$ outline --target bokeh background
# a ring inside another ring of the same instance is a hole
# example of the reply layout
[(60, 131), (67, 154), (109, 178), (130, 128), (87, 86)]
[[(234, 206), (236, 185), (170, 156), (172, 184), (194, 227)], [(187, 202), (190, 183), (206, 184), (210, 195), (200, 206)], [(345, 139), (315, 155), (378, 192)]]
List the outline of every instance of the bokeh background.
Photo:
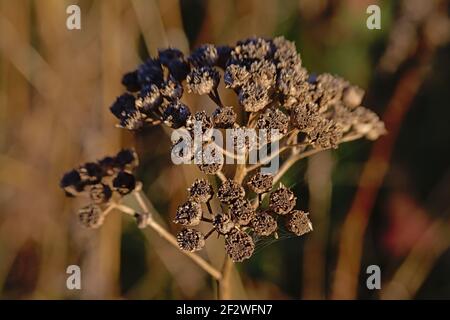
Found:
[[(120, 84), (121, 75), (161, 48), (173, 45), (186, 52), (202, 43), (229, 44), (253, 35), (270, 37), (282, 35), (296, 43), (305, 65), (311, 73), (331, 72), (340, 75), (367, 90), (364, 104), (377, 112), (386, 123), (389, 134), (375, 142), (357, 141), (343, 145), (336, 151), (327, 151), (296, 164), (283, 179), (300, 197), (299, 207), (310, 210), (315, 231), (301, 238), (291, 237), (259, 243), (252, 259), (237, 266), (240, 275), (233, 280), (233, 297), (268, 299), (407, 299), (450, 298), (450, 129), (449, 1), (263, 0), (208, 1), (134, 0), (60, 1), (0, 0), (0, 299), (121, 299), (211, 299), (215, 297), (215, 283), (199, 268), (148, 230), (139, 230), (131, 218), (112, 213), (100, 230), (85, 230), (77, 223), (76, 212), (83, 202), (65, 198), (57, 184), (64, 172), (80, 163), (114, 153), (122, 147), (135, 146), (143, 162), (137, 174), (143, 180), (145, 191), (168, 228), (175, 233), (177, 229), (170, 222), (177, 206), (185, 197), (185, 189), (199, 173), (195, 167), (171, 165), (168, 134), (160, 127), (136, 135), (114, 127), (116, 121), (107, 109), (123, 89)], [(81, 265), (83, 289), (71, 291), (66, 288), (66, 267), (72, 264)], [(82, 29), (70, 31), (66, 29), (66, 7), (76, 3), (81, 7)], [(379, 265), (382, 273), (382, 290), (368, 290), (366, 286), (366, 267), (373, 264)], [(381, 30), (368, 30), (366, 9), (372, 3), (381, 7)], [(220, 241), (215, 241), (207, 249), (208, 258), (218, 267), (221, 262)], [(207, 107), (212, 103), (200, 97), (192, 106)]]

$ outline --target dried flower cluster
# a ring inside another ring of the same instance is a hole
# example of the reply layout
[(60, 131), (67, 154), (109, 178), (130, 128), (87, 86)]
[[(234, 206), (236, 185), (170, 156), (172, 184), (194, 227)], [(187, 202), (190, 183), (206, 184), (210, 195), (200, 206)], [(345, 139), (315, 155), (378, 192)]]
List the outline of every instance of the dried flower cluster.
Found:
[[(119, 126), (131, 130), (163, 124), (173, 129), (184, 128), (192, 139), (198, 122), (206, 139), (199, 150), (186, 150), (178, 147), (182, 140), (172, 141), (172, 152), (193, 159), (215, 142), (210, 132), (214, 129), (262, 129), (277, 133), (268, 137), (271, 141), (278, 140), (281, 147), (276, 155), (289, 150), (292, 158), (297, 160), (324, 149), (335, 148), (341, 143), (364, 137), (373, 140), (385, 133), (384, 125), (377, 115), (361, 105), (364, 91), (341, 78), (330, 74), (310, 75), (303, 65), (294, 43), (280, 37), (272, 39), (252, 38), (237, 42), (234, 46), (218, 46), (207, 44), (195, 49), (188, 57), (174, 47), (158, 51), (158, 56), (148, 59), (135, 70), (124, 75), (122, 82), (127, 91), (116, 99), (110, 110), (119, 121)], [(189, 189), (189, 199), (178, 207), (173, 221), (185, 228), (175, 237), (180, 249), (192, 252), (202, 249), (207, 238), (214, 233), (224, 237), (226, 251), (233, 261), (243, 261), (252, 255), (257, 237), (276, 236), (279, 225), (284, 224), (289, 231), (298, 236), (311, 231), (312, 226), (307, 213), (296, 209), (296, 197), (290, 189), (280, 184), (278, 188), (272, 189), (280, 177), (259, 172), (248, 174), (264, 165), (262, 158), (257, 165), (236, 164), (233, 178), (222, 173), (224, 149), (215, 149), (210, 155), (214, 159), (197, 165), (201, 172), (218, 177), (221, 183), (217, 190), (205, 179), (196, 179)], [(137, 164), (137, 157), (132, 151), (123, 151), (113, 158), (106, 158), (95, 163), (86, 164), (66, 174), (61, 181), (61, 186), (69, 196), (87, 192), (91, 196), (92, 204), (80, 211), (80, 218), (84, 225), (97, 226), (102, 222), (102, 204), (106, 203), (114, 194), (123, 195), (133, 190), (136, 183), (131, 171)], [(217, 108), (210, 114), (204, 110), (193, 113), (183, 100), (185, 91), (195, 94), (209, 96)], [(248, 155), (250, 149), (262, 147), (258, 137), (241, 140), (234, 137), (234, 146)], [(234, 91), (236, 98), (233, 106), (224, 104), (217, 88), (222, 79), (226, 89)], [(203, 222), (211, 224), (211, 231), (205, 234), (193, 228)], [(220, 203), (220, 210), (212, 211), (211, 200)], [(262, 207), (263, 194), (268, 196), (268, 206)]]
[(91, 228), (98, 228), (103, 222), (105, 209), (108, 204), (114, 197), (120, 198), (134, 190), (136, 186), (136, 179), (132, 172), (138, 165), (138, 159), (136, 153), (132, 150), (121, 150), (115, 157), (106, 157), (98, 161), (86, 163), (64, 174), (60, 182), (60, 186), (69, 197), (82, 196), (89, 198), (90, 203), (78, 211), (79, 219), (82, 225)]
[[(255, 248), (255, 239), (259, 237), (266, 237), (276, 234), (279, 223), (284, 223), (289, 231), (299, 236), (311, 231), (312, 226), (307, 213), (299, 210), (294, 210), (296, 203), (296, 198), (292, 191), (280, 184), (279, 188), (271, 192), (273, 177), (259, 172), (251, 177), (247, 184), (248, 189), (259, 194), (270, 192), (269, 197), (269, 204), (267, 208), (263, 208), (259, 201), (254, 203), (246, 198), (246, 191), (242, 185), (233, 180), (225, 180), (215, 192), (211, 184), (204, 179), (197, 179), (188, 190), (189, 194), (189, 199), (178, 207), (174, 222), (185, 227), (177, 234), (177, 241), (180, 248), (187, 251), (194, 252), (202, 249), (205, 245), (205, 240), (214, 233), (225, 238), (225, 250), (233, 261), (239, 262), (251, 257)], [(193, 228), (203, 222), (211, 225), (212, 229), (205, 235), (199, 231)], [(218, 213), (213, 211), (210, 202), (215, 195), (221, 203), (221, 209)]]

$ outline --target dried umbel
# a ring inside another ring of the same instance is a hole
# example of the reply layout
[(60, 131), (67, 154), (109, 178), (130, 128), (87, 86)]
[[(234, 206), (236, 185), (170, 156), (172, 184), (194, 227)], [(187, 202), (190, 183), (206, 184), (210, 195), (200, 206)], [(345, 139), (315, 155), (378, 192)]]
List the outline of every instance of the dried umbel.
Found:
[(125, 195), (133, 191), (136, 186), (136, 181), (133, 172), (139, 162), (136, 152), (130, 149), (124, 149), (119, 152), (113, 157), (108, 156), (95, 162), (90, 162), (83, 164), (77, 168), (71, 170), (64, 174), (60, 182), (60, 186), (65, 192), (67, 196), (74, 197), (83, 197), (92, 203), (82, 209), (79, 212), (80, 221), (83, 225), (91, 227), (97, 227), (103, 222), (102, 213), (104, 210), (114, 198), (120, 199)]
[[(278, 229), (284, 224), (289, 231), (298, 236), (304, 235), (313, 229), (307, 213), (296, 209), (296, 197), (292, 190), (282, 185), (273, 190), (274, 184), (278, 183), (283, 172), (298, 160), (322, 150), (336, 148), (342, 143), (360, 138), (376, 139), (386, 132), (383, 123), (376, 114), (363, 106), (364, 91), (340, 77), (326, 73), (312, 76), (303, 65), (295, 44), (282, 37), (271, 39), (254, 37), (242, 40), (231, 46), (201, 45), (188, 56), (176, 48), (158, 49), (158, 55), (150, 58), (123, 76), (122, 81), (126, 91), (115, 100), (110, 109), (119, 122), (118, 126), (135, 131), (157, 125), (164, 125), (185, 132), (183, 137), (172, 137), (172, 155), (194, 161), (201, 173), (208, 175), (208, 179), (196, 179), (189, 188), (187, 198), (176, 210), (174, 222), (184, 227), (175, 238), (180, 250), (192, 252), (203, 249), (210, 235), (215, 233), (225, 239), (225, 250), (232, 261), (240, 262), (251, 257), (255, 248), (255, 241), (262, 237), (277, 237)], [(68, 196), (87, 195), (91, 203), (80, 211), (80, 221), (86, 226), (97, 227), (103, 222), (105, 213), (112, 205), (121, 206), (121, 200), (130, 193), (137, 196), (140, 184), (132, 173), (138, 164), (134, 150), (123, 150), (115, 156), (87, 163), (65, 174), (60, 184)], [(234, 170), (228, 170), (228, 159), (249, 159), (251, 151), (267, 148), (268, 142), (278, 142), (279, 147), (270, 148), (273, 157), (283, 156), (286, 167), (278, 173), (264, 174), (261, 168), (269, 159), (257, 157), (257, 164), (237, 163)], [(192, 112), (185, 97), (185, 93), (208, 96), (214, 104), (212, 112), (202, 109)], [(215, 133), (233, 128), (231, 144), (239, 155), (217, 146)], [(225, 89), (236, 95), (237, 105), (225, 104), (218, 85), (223, 79)], [(128, 210), (130, 214), (135, 215), (141, 228), (150, 225), (150, 212), (138, 214)], [(210, 231), (204, 235), (193, 227), (208, 223)], [(201, 144), (192, 147), (196, 132), (202, 133)], [(251, 135), (241, 134), (255, 128), (257, 134)], [(260, 138), (265, 133), (270, 140)], [(191, 147), (183, 148), (186, 143)]]

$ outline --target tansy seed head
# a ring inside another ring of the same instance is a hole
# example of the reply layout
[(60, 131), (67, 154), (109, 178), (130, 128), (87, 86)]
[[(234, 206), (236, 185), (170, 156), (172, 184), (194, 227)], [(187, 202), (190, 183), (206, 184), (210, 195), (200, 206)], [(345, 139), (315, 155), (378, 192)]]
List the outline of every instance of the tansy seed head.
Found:
[(300, 236), (313, 230), (311, 222), (308, 217), (308, 213), (305, 212), (300, 210), (294, 210), (289, 213), (289, 214), (287, 218), (286, 225), (287, 229), (298, 236)]
[(268, 192), (271, 190), (273, 182), (273, 176), (269, 174), (263, 174), (259, 171), (251, 177), (247, 184), (250, 189), (254, 192), (258, 194)]
[(160, 92), (166, 99), (170, 101), (174, 101), (179, 99), (182, 97), (183, 93), (183, 88), (180, 82), (179, 82), (172, 77), (169, 78), (169, 79), (162, 84)]
[(212, 67), (206, 66), (201, 67), (192, 69), (190, 73), (187, 75), (186, 82), (187, 87), (188, 91), (199, 95), (208, 94), (212, 92), (216, 89), (218, 85), (220, 80), (220, 76), (217, 70)]
[(101, 183), (93, 185), (89, 187), (89, 194), (92, 201), (96, 204), (100, 204), (108, 202), (112, 195), (112, 191), (110, 187), (108, 185)]
[(174, 221), (175, 223), (186, 226), (194, 226), (199, 224), (201, 220), (202, 216), (202, 212), (201, 205), (195, 201), (189, 200), (178, 207)]
[(79, 222), (84, 226), (88, 228), (97, 228), (101, 226), (103, 224), (104, 218), (101, 208), (98, 205), (94, 204), (90, 204), (80, 209), (79, 208), (78, 214)]
[(160, 106), (162, 102), (162, 97), (159, 88), (153, 84), (145, 85), (140, 91), (136, 100), (136, 106), (139, 110), (148, 115), (151, 115), (151, 112), (155, 110), (159, 106)]
[(206, 66), (215, 66), (219, 58), (219, 54), (217, 49), (214, 45), (210, 44), (205, 44), (201, 46), (194, 50), (188, 59), (190, 63), (197, 67)]
[(255, 247), (252, 237), (243, 231), (235, 229), (231, 232), (225, 236), (225, 249), (227, 253), (233, 262), (241, 262), (251, 257), (254, 251)]
[(124, 75), (121, 82), (126, 88), (129, 92), (136, 92), (140, 90), (141, 86), (138, 80), (137, 70), (134, 71), (130, 72), (129, 72)]
[(205, 203), (209, 201), (212, 197), (214, 195), (214, 191), (210, 183), (204, 179), (198, 179), (194, 181), (194, 182), (188, 190), (190, 195), (190, 198), (195, 201), (201, 203)]
[(243, 187), (239, 184), (233, 180), (228, 179), (219, 187), (217, 195), (220, 201), (225, 204), (230, 204), (238, 199), (242, 199), (245, 195), (245, 191)]
[(276, 190), (271, 193), (269, 199), (269, 206), (272, 211), (280, 215), (284, 215), (291, 211), (294, 207), (296, 203), (296, 198), (293, 192), (281, 184), (280, 187)]
[(138, 157), (135, 151), (130, 149), (123, 149), (116, 154), (115, 161), (116, 167), (121, 169), (125, 169), (130, 171), (136, 168), (139, 164), (139, 163)]
[(277, 229), (277, 223), (275, 219), (270, 215), (268, 211), (262, 211), (260, 212), (259, 212), (255, 215), (254, 216), (251, 221), (251, 225), (255, 233), (260, 236), (268, 236), (275, 232)]
[(163, 116), (165, 123), (175, 129), (179, 128), (185, 125), (187, 120), (190, 115), (190, 111), (188, 107), (182, 103), (178, 101), (176, 102), (172, 102), (165, 110)]
[(184, 229), (178, 233), (176, 237), (178, 245), (182, 250), (190, 252), (193, 252), (201, 250), (204, 247), (205, 243), (204, 235), (200, 232), (194, 229), (186, 228), (188, 229)]
[(237, 224), (243, 226), (248, 225), (255, 214), (254, 208), (253, 207), (249, 200), (245, 199), (236, 199), (229, 207), (229, 212), (231, 216), (233, 221)]
[(113, 187), (116, 191), (122, 195), (125, 195), (129, 193), (134, 190), (136, 185), (136, 181), (134, 175), (124, 171), (120, 171), (114, 179), (113, 182)]
[(219, 107), (214, 111), (213, 116), (213, 123), (215, 128), (221, 128), (225, 129), (233, 127), (236, 121), (237, 116), (232, 107), (226, 106), (228, 107)]
[(213, 225), (218, 233), (223, 234), (227, 234), (233, 230), (235, 226), (234, 222), (231, 219), (228, 215), (222, 214), (218, 214), (214, 217), (213, 224)]

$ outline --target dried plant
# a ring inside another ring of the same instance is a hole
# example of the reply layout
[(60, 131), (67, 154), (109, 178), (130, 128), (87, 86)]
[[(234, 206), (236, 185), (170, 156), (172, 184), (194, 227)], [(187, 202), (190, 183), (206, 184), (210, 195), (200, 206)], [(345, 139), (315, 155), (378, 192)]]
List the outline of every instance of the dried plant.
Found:
[[(363, 90), (332, 74), (310, 75), (303, 66), (295, 44), (281, 37), (272, 39), (252, 38), (240, 41), (234, 46), (216, 46), (208, 43), (196, 49), (187, 57), (175, 48), (160, 50), (157, 57), (148, 59), (135, 70), (124, 75), (122, 83), (128, 91), (118, 97), (109, 110), (119, 119), (118, 127), (134, 130), (163, 124), (173, 129), (184, 128), (194, 140), (195, 123), (201, 123), (201, 132), (208, 137), (201, 145), (200, 152), (212, 145), (217, 146), (209, 132), (214, 129), (236, 129), (275, 130), (268, 138), (269, 142), (278, 142), (280, 147), (255, 163), (248, 164), (250, 151), (268, 146), (259, 139), (234, 140), (234, 148), (242, 152), (237, 155), (221, 148), (214, 149), (217, 154), (238, 160), (231, 170), (223, 170), (226, 165), (223, 160), (196, 164), (200, 170), (212, 179), (196, 179), (188, 190), (187, 200), (176, 211), (174, 223), (185, 227), (174, 237), (155, 221), (140, 190), (141, 184), (132, 173), (139, 161), (133, 150), (122, 150), (116, 156), (85, 164), (65, 174), (61, 181), (61, 186), (68, 196), (87, 195), (92, 202), (79, 211), (80, 222), (85, 226), (95, 228), (101, 225), (107, 213), (114, 208), (135, 216), (140, 227), (151, 227), (172, 244), (180, 249), (219, 281), (219, 290), (226, 291), (231, 261), (239, 262), (251, 257), (255, 248), (255, 240), (264, 237), (277, 237), (277, 229), (282, 225), (294, 235), (300, 236), (313, 230), (308, 212), (296, 208), (296, 194), (278, 181), (296, 161), (327, 149), (336, 148), (341, 143), (365, 137), (373, 141), (386, 132), (384, 126), (375, 113), (362, 106)], [(194, 252), (201, 250), (205, 245), (205, 241), (214, 233), (225, 238), (226, 257), (223, 270), (219, 271)], [(185, 89), (190, 93), (209, 96), (216, 105), (216, 110), (210, 115), (204, 110), (192, 113), (182, 99)], [(237, 99), (236, 106), (225, 105), (218, 89), (221, 78), (227, 88), (235, 92)], [(278, 171), (270, 175), (262, 171), (262, 167), (277, 156), (284, 159)], [(134, 194), (142, 208), (138, 213), (122, 203), (122, 196)], [(187, 151), (183, 149), (183, 156), (194, 160), (199, 150), (193, 148)], [(210, 224), (210, 231), (205, 234), (194, 228), (202, 223)], [(221, 210), (213, 210), (210, 201), (218, 198)], [(180, 140), (174, 140), (171, 153), (179, 152)], [(214, 176), (220, 183), (217, 189), (213, 188)], [(219, 297), (227, 297), (223, 291)]]

